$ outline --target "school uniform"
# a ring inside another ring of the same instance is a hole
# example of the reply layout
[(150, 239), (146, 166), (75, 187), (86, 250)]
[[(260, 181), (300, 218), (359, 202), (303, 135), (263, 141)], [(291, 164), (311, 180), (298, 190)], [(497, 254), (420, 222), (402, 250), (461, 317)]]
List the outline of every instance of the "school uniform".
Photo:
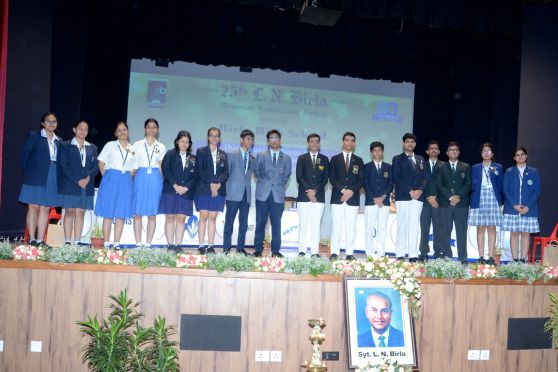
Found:
[(166, 148), (162, 143), (155, 141), (150, 146), (145, 138), (134, 143), (133, 147), (136, 154), (136, 163), (137, 171), (134, 178), (133, 185), (133, 194), (132, 198), (133, 214), (141, 216), (154, 216), (158, 214), (163, 182), (160, 165), (166, 152)]
[(423, 205), (420, 216), (420, 242), (419, 249), (421, 258), (426, 259), (430, 251), (429, 239), (430, 233), (430, 227), (432, 224), (433, 238), (433, 244), (434, 258), (442, 258), (444, 256), (440, 239), (443, 235), (442, 231), (444, 224), (440, 208), (433, 208), (426, 199), (432, 196), (438, 201), (436, 186), (436, 180), (438, 168), (445, 163), (439, 160), (433, 161), (429, 159), (426, 163), (425, 168), (426, 166), (427, 185), (423, 194), (419, 200), (423, 202)]
[[(467, 219), (468, 215), (471, 186), (471, 171), (470, 166), (466, 163), (459, 161), (452, 163), (448, 161), (439, 167), (436, 182), (440, 209), (442, 213), (444, 223), (443, 236), (441, 240), (442, 249), (446, 257), (452, 257), (452, 253), (450, 243), (452, 229), (455, 223), (456, 238), (458, 257), (461, 261), (467, 261)], [(461, 201), (456, 205), (451, 207), (450, 200), (451, 196), (458, 196)]]
[[(296, 177), (298, 185), (297, 205), (299, 220), (298, 246), (299, 252), (306, 253), (307, 247), (311, 247), (311, 254), (318, 254), (320, 238), (320, 228), (325, 202), (325, 187), (328, 183), (329, 167), (329, 160), (324, 154), (307, 152), (298, 157), (296, 167)], [(306, 191), (310, 189), (316, 190), (316, 202), (311, 202), (308, 197)]]
[[(98, 165), (98, 154), (96, 146), (85, 141), (81, 148), (75, 137), (72, 140), (61, 143), (58, 153), (58, 188), (59, 192), (62, 196), (62, 206), (65, 208), (75, 208), (93, 210), (94, 186), (94, 180), (99, 170)], [(85, 188), (81, 188), (78, 183), (80, 180), (89, 177), (89, 181)]]
[[(515, 232), (535, 233), (540, 232), (538, 218), (539, 214), (538, 207), (538, 203), (540, 195), (540, 176), (538, 170), (535, 168), (527, 166), (520, 170), (516, 165), (507, 169), (504, 176), (503, 185), (504, 194), (505, 198), (504, 203), (504, 211), (502, 230), (506, 231)], [(521, 205), (529, 207), (528, 213), (522, 215), (513, 208), (514, 205)]]
[[(329, 179), (332, 186), (331, 201), (332, 230), (331, 237), (331, 254), (339, 255), (341, 234), (344, 230), (346, 255), (353, 255), (354, 251), (354, 245), (355, 229), (360, 200), (360, 190), (364, 183), (364, 164), (362, 158), (352, 153), (343, 152), (333, 156), (330, 161), (329, 168)], [(352, 197), (345, 202), (341, 202), (342, 190), (349, 189), (353, 191)]]
[(131, 171), (137, 168), (136, 164), (136, 153), (133, 146), (128, 143), (125, 148), (121, 146), (118, 140), (107, 142), (103, 148), (97, 159), (105, 164), (105, 171), (97, 194), (97, 198), (95, 206), (95, 214), (101, 217), (108, 218), (127, 219), (133, 217), (132, 200), (132, 193), (133, 185)]
[(62, 197), (58, 194), (57, 177), (57, 158), (58, 148), (62, 140), (55, 133), (52, 139), (48, 139), (46, 132), (43, 128), (39, 133), (35, 132), (30, 132), (27, 137), (20, 156), (20, 164), (23, 175), (23, 183), (18, 200), (23, 203), (54, 207), (62, 205)]
[[(162, 161), (163, 185), (159, 207), (159, 214), (170, 214), (193, 215), (193, 197), (196, 178), (195, 175), (195, 167), (196, 159), (194, 155), (190, 153), (182, 154), (174, 149), (167, 151)], [(174, 184), (188, 188), (188, 191), (182, 195), (177, 194), (174, 188)]]
[(482, 162), (472, 166), (471, 173), (472, 183), (471, 202), (468, 220), (468, 225), (473, 226), (501, 226), (503, 219), (500, 207), (503, 203), (503, 182), (504, 174), (502, 165), (496, 163), (492, 163), (488, 166), (484, 166)]
[(417, 258), (419, 250), (417, 244), (420, 222), (420, 217), (423, 206), (422, 196), (417, 200), (411, 198), (409, 192), (415, 190), (421, 190), (424, 194), (428, 181), (426, 170), (426, 162), (423, 157), (415, 154), (410, 154), (402, 153), (393, 157), (392, 168), (395, 191), (395, 197), (397, 213), (397, 226), (396, 247), (395, 252), (397, 257), (404, 257), (407, 252), (409, 258)]
[[(365, 177), (364, 185), (366, 193), (365, 204), (365, 234), (366, 232), (365, 244), (366, 254), (369, 256), (376, 253), (382, 257), (385, 253), (385, 241), (387, 233), (387, 226), (390, 210), (390, 195), (393, 189), (392, 169), (391, 165), (382, 161), (380, 162), (371, 161), (365, 165), (364, 173)], [(383, 207), (378, 207), (374, 202), (375, 198), (383, 198)]]
[[(229, 173), (227, 156), (225, 152), (219, 149), (212, 152), (209, 146), (205, 146), (196, 150), (196, 181), (194, 201), (197, 211), (205, 210), (210, 211), (223, 211), (225, 203), (226, 191), (226, 182), (229, 177)], [(218, 195), (214, 197), (211, 194), (210, 183), (220, 183), (220, 187), (218, 191)]]

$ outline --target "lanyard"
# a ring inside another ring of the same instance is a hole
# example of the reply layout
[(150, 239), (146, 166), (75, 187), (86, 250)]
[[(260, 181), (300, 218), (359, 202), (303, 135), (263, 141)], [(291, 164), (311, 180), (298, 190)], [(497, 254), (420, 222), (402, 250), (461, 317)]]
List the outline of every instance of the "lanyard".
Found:
[[(483, 172), (486, 176), (486, 178), (489, 184), (490, 182), (491, 184), (490, 175), (489, 177), (490, 172), (486, 170), (486, 169), (483, 164), (482, 168), (483, 166)], [(490, 169), (490, 166), (487, 168)]]
[(49, 145), (52, 149), (53, 154), (55, 159), (56, 159), (57, 151), (57, 147), (55, 141), (56, 140), (53, 136), (52, 142), (47, 136), (47, 141)]
[(152, 151), (150, 156), (149, 154), (147, 146), (147, 142), (148, 141), (144, 142), (144, 145), (148, 161), (148, 165), (151, 169), (151, 161), (153, 157), (156, 145), (156, 142), (154, 143)]
[(84, 146), (80, 148), (78, 144), (79, 153), (80, 151), (80, 156), (82, 164), (82, 167), (85, 167), (85, 155), (86, 157), (85, 145), (82, 145)]
[(123, 155), (120, 144), (118, 143), (117, 142), (117, 146), (119, 150), (121, 157), (123, 161), (122, 162), (122, 166), (124, 169), (126, 161), (129, 153), (129, 152), (126, 148), (126, 156)]

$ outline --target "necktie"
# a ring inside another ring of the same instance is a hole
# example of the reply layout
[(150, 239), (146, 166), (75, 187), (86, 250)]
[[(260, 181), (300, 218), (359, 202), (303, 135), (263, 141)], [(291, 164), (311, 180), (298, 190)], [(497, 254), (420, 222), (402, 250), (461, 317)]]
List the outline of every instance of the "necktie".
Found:
[(451, 164), (452, 166), (452, 171), (454, 174), (456, 170), (455, 165), (456, 164)]
[(275, 153), (273, 153), (273, 158), (272, 163), (273, 167), (276, 167), (277, 163), (277, 154)]
[(386, 347), (386, 345), (384, 341), (385, 340), (385, 336), (379, 336), (378, 340), (379, 339), (380, 340), (379, 345), (379, 347)]
[(349, 169), (350, 160), (349, 159), (349, 154), (346, 154), (345, 162), (345, 166), (347, 173)]
[(381, 171), (380, 164), (377, 164), (377, 170), (379, 174)]
[(312, 163), (315, 168), (316, 162), (316, 155), (312, 155)]
[(431, 162), (431, 172), (432, 174), (435, 166), (435, 162)]
[(416, 165), (416, 161), (413, 155), (408, 155), (409, 160), (414, 164), (412, 165)]
[(246, 174), (247, 171), (248, 157), (248, 156), (247, 152), (245, 152), (244, 155), (243, 162), (243, 166)]

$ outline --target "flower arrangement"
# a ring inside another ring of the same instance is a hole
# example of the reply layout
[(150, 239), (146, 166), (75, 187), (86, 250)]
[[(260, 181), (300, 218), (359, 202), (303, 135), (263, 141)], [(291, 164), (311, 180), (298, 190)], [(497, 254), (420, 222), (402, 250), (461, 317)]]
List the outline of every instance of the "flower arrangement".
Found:
[(558, 279), (558, 267), (550, 266), (546, 266), (548, 267), (544, 267), (543, 273), (544, 277), (545, 280), (554, 279)]
[(332, 273), (332, 266), (329, 260), (319, 257), (314, 258), (306, 256), (302, 257), (298, 256), (294, 258), (287, 258), (285, 265), (285, 272), (293, 273), (299, 275), (307, 275), (309, 274), (315, 276), (322, 274), (328, 274)]
[(444, 259), (429, 260), (425, 265), (424, 277), (441, 278), (445, 278), (451, 283), (458, 279), (467, 279), (471, 278), (471, 274), (468, 268), (460, 263), (459, 261), (454, 261), (445, 257)]
[(398, 365), (397, 361), (393, 361), (389, 359), (385, 359), (379, 364), (373, 364), (373, 362), (368, 362), (367, 364), (356, 369), (355, 372), (394, 372), (407, 371), (411, 371), (411, 368)]
[(14, 257), (12, 245), (9, 241), (3, 241), (1, 242), (0, 243), (0, 260), (13, 260)]
[(176, 254), (169, 252), (165, 249), (160, 249), (144, 247), (141, 248), (136, 248), (128, 251), (127, 263), (131, 265), (136, 265), (143, 269), (150, 266), (161, 267), (176, 267)]
[(190, 253), (186, 254), (187, 253), (181, 253), (176, 256), (176, 267), (181, 268), (191, 268), (202, 269), (207, 268), (208, 264), (207, 257), (206, 255), (202, 255)]
[(497, 278), (508, 279), (522, 280), (526, 280), (529, 284), (538, 279), (542, 278), (544, 275), (544, 270), (542, 266), (538, 264), (527, 264), (519, 262), (515, 262), (505, 265), (499, 267)]
[(44, 260), (48, 259), (46, 258), (47, 249), (41, 246), (32, 246), (27, 244), (25, 245), (21, 245), (16, 247), (13, 251), (13, 260), (28, 261)]
[(332, 273), (336, 275), (351, 276), (358, 276), (358, 274), (362, 269), (360, 261), (356, 260), (349, 261), (341, 259), (343, 260), (336, 260), (331, 263)]
[(492, 265), (480, 264), (473, 264), (470, 268), (471, 277), (474, 278), (484, 278), (482, 279), (491, 278), (495, 278), (497, 275), (498, 270), (497, 272), (496, 266)]
[(267, 272), (276, 273), (285, 271), (285, 260), (275, 257), (257, 257), (254, 262), (255, 270), (259, 272)]
[(113, 264), (120, 265), (127, 264), (127, 260), (128, 252), (127, 250), (100, 249), (95, 251), (95, 254), (94, 258), (96, 263), (101, 264)]
[(211, 254), (207, 256), (208, 268), (213, 269), (220, 273), (227, 271), (250, 271), (254, 270), (254, 258), (246, 256), (242, 254), (231, 254), (227, 255), (217, 254)]
[(57, 249), (53, 249), (50, 253), (49, 261), (53, 263), (90, 263), (95, 262), (95, 254), (92, 248), (88, 246), (64, 245)]

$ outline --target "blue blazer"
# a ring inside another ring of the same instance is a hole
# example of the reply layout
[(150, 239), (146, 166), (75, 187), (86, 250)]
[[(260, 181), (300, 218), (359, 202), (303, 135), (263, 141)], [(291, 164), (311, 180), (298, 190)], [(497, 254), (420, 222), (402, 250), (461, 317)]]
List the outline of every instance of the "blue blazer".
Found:
[[(387, 347), (405, 347), (403, 332), (399, 330), (391, 326), (390, 325), (389, 332), (389, 337)], [(376, 347), (372, 334), (370, 329), (366, 332), (361, 334), (359, 333), (357, 337), (357, 343), (358, 347)]]
[[(40, 132), (30, 132), (27, 137), (20, 155), (20, 164), (23, 175), (23, 184), (35, 186), (46, 186), (49, 168), (51, 163), (49, 146), (47, 138), (41, 136)], [(56, 147), (59, 147), (61, 141), (55, 140)]]
[(392, 167), (389, 163), (382, 162), (379, 174), (375, 164), (372, 160), (365, 165), (365, 178), (364, 185), (366, 193), (365, 205), (375, 205), (373, 199), (377, 197), (386, 196), (386, 200), (384, 200), (384, 205), (389, 205), (389, 196), (393, 189)]
[(255, 196), (258, 201), (266, 201), (272, 192), (274, 203), (284, 203), (286, 190), (286, 184), (288, 183), (292, 169), (291, 157), (280, 150), (276, 166), (273, 167), (272, 162), (272, 158), (269, 150), (259, 152), (257, 155), (254, 166), (254, 174), (257, 179)]
[[(429, 166), (422, 156), (415, 154), (416, 165), (409, 159), (405, 153), (403, 153), (394, 157), (392, 163), (393, 180), (395, 185), (395, 201), (410, 201), (411, 199), (409, 192), (415, 190), (422, 190), (424, 195), (428, 182), (427, 168)], [(421, 195), (421, 200), (423, 199)]]
[[(472, 184), (472, 190), (470, 200), (470, 207), (475, 209), (480, 207), (480, 197), (482, 185), (483, 173), (484, 172), (482, 162), (472, 166), (471, 172)], [(490, 167), (489, 176), (494, 192), (494, 193), (499, 205), (503, 205), (503, 199), (502, 195), (503, 191), (503, 185), (504, 173), (502, 165), (493, 162)]]
[(181, 196), (185, 199), (193, 200), (194, 188), (196, 180), (195, 170), (196, 164), (196, 157), (190, 153), (187, 156), (188, 161), (185, 167), (183, 168), (180, 152), (173, 149), (167, 151), (162, 161), (161, 167), (163, 174), (163, 188), (162, 192), (173, 195), (176, 194), (173, 185), (178, 184), (176, 185), (187, 187), (188, 191)]
[(515, 214), (519, 213), (512, 207), (519, 204), (529, 207), (529, 212), (523, 216), (530, 217), (538, 217), (538, 202), (540, 195), (540, 177), (537, 169), (527, 166), (524, 171), (523, 176), (523, 185), (521, 189), (521, 204), (520, 201), (520, 173), (516, 166), (514, 166), (507, 169), (504, 176), (503, 187), (505, 197), (504, 208), (504, 214)]
[(195, 172), (196, 174), (195, 195), (211, 195), (210, 183), (220, 183), (221, 185), (218, 191), (218, 196), (226, 196), (226, 182), (229, 176), (229, 170), (227, 156), (225, 152), (219, 149), (217, 151), (217, 158), (216, 174), (214, 175), (213, 161), (209, 145), (201, 148), (197, 149), (196, 156)]
[(227, 181), (227, 191), (226, 200), (239, 202), (242, 201), (245, 191), (246, 193), (246, 200), (249, 204), (251, 200), (251, 183), (255, 158), (251, 153), (248, 153), (247, 163), (247, 171), (245, 174), (244, 161), (241, 150), (238, 149), (229, 153), (227, 158), (229, 166), (229, 177)]
[(65, 141), (58, 146), (58, 151), (57, 160), (58, 164), (57, 171), (57, 185), (59, 194), (80, 196), (82, 188), (78, 185), (78, 181), (89, 176), (90, 180), (86, 187), (86, 196), (94, 196), (94, 180), (99, 171), (97, 158), (98, 154), (97, 147), (92, 144), (85, 146), (85, 167), (82, 166), (81, 157), (78, 147), (71, 144), (71, 141)]

